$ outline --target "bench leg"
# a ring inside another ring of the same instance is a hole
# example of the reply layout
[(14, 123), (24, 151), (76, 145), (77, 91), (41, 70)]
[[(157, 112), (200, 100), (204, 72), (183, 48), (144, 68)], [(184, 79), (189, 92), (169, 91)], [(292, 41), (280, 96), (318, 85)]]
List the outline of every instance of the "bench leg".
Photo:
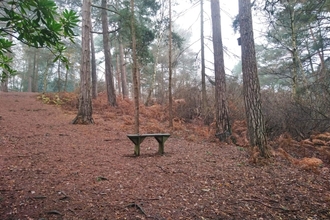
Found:
[(145, 136), (128, 136), (131, 141), (135, 144), (134, 151), (134, 155), (139, 156), (140, 154), (140, 145), (143, 141), (145, 138)]
[(144, 140), (146, 137), (142, 136), (141, 136), (137, 137), (136, 143), (135, 141), (134, 144), (135, 142), (134, 155), (139, 156), (140, 156), (140, 145)]
[(163, 155), (165, 153), (164, 150), (164, 143), (159, 142), (158, 154)]
[(164, 150), (164, 145), (165, 141), (169, 138), (167, 137), (155, 137), (157, 141), (159, 144), (158, 152), (161, 156), (162, 155), (165, 153)]
[(135, 156), (139, 156), (140, 154), (140, 142), (139, 144), (135, 144), (134, 150), (134, 154)]

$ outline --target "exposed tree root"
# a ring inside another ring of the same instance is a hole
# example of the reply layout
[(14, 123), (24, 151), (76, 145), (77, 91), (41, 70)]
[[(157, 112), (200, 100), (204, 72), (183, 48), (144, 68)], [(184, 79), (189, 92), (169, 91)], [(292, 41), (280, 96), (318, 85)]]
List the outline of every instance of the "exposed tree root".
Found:
[(85, 116), (79, 115), (78, 114), (74, 120), (73, 118), (72, 124), (86, 124), (84, 125), (90, 124), (94, 124), (94, 121), (92, 117)]

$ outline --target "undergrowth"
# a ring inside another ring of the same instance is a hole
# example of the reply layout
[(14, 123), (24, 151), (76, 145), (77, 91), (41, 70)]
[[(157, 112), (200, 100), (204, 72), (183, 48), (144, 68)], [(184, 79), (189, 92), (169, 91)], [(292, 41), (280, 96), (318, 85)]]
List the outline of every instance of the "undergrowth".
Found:
[[(198, 117), (188, 120), (182, 117), (182, 112), (185, 108), (186, 102), (174, 102), (173, 109), (174, 120), (173, 121), (173, 128), (169, 128), (168, 115), (168, 105), (155, 104), (151, 106), (140, 105), (140, 133), (152, 133), (169, 132), (174, 136), (182, 138), (192, 142), (219, 142), (215, 136), (215, 122), (205, 126), (203, 119)], [(311, 135), (309, 139), (298, 141), (292, 138), (290, 134), (285, 133), (275, 139), (269, 141), (269, 145), (274, 152), (278, 149), (283, 149), (295, 158), (314, 157), (320, 158), (323, 162), (330, 163), (330, 133), (322, 133)], [(117, 98), (117, 102), (118, 106), (112, 108), (107, 102), (106, 93), (100, 93), (97, 99), (92, 100), (93, 104), (93, 114), (98, 114), (104, 121), (115, 121), (120, 125), (116, 128), (126, 132), (131, 132), (134, 128), (134, 102), (128, 99)], [(64, 109), (73, 112), (77, 111), (78, 105), (78, 101), (77, 94), (73, 93), (66, 93), (47, 93), (39, 95), (38, 99), (44, 103), (59, 106)], [(247, 137), (247, 128), (245, 120), (239, 119), (232, 121), (232, 129), (231, 144), (236, 145), (240, 151), (250, 147)], [(250, 156), (255, 163), (257, 160), (257, 152), (253, 151)], [(283, 156), (283, 150), (281, 155), (273, 153), (273, 156)]]

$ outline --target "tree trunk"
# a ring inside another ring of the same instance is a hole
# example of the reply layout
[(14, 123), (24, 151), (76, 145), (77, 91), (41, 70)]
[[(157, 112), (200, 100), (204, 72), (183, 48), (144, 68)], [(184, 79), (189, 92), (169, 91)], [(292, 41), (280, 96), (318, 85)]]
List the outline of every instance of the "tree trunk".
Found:
[(3, 78), (3, 81), (1, 83), (1, 91), (4, 92), (8, 92), (8, 76), (6, 76), (4, 80)]
[(58, 73), (57, 88), (58, 92), (61, 92), (61, 62), (62, 61), (58, 60), (58, 68), (57, 73)]
[(257, 70), (257, 64), (256, 57), (254, 40), (253, 35), (252, 18), (251, 11), (251, 0), (239, 0), (239, 18), (240, 28), (242, 61), (243, 83), (244, 98), (246, 115), (248, 128), (248, 132), (249, 140), (251, 147), (258, 146), (261, 156), (266, 158), (270, 156), (269, 150), (267, 144), (265, 126), (264, 120), (262, 112), (261, 100), (260, 87)]
[(206, 109), (207, 103), (206, 83), (205, 78), (205, 56), (204, 37), (204, 10), (203, 8), (204, 0), (201, 0), (201, 21), (201, 59), (201, 68), (202, 86), (202, 113), (204, 114)]
[(120, 61), (119, 61), (120, 59), (118, 53), (116, 56), (116, 69), (117, 83), (118, 93), (121, 94), (122, 94), (121, 91), (122, 91), (121, 84), (121, 79), (120, 74), (121, 76), (120, 69)]
[(50, 65), (48, 59), (46, 62), (46, 68), (43, 75), (43, 91), (44, 93), (47, 92), (48, 76), (49, 69)]
[(299, 88), (298, 76), (300, 72), (300, 74), (302, 78), (305, 89), (307, 89), (307, 82), (306, 75), (304, 71), (299, 57), (299, 53), (297, 43), (297, 35), (296, 20), (295, 11), (294, 7), (296, 7), (290, 3), (288, 3), (287, 8), (290, 14), (289, 15), (290, 19), (291, 39), (291, 44), (292, 48), (290, 51), (292, 58), (292, 60), (293, 66), (291, 75), (292, 79), (292, 95), (294, 99), (298, 98), (300, 94), (297, 94), (298, 86)]
[(162, 63), (161, 66), (160, 81), (161, 85), (159, 89), (158, 93), (160, 96), (160, 104), (162, 104), (162, 106), (165, 102), (165, 87), (166, 87), (164, 78), (165, 74), (164, 66)]
[(132, 50), (133, 66), (132, 70), (133, 80), (134, 93), (135, 113), (135, 133), (138, 134), (139, 134), (139, 123), (140, 125), (139, 114), (140, 109), (139, 106), (139, 92), (138, 73), (137, 59), (136, 48), (136, 44), (135, 25), (135, 15), (134, 4), (134, 0), (132, 0), (130, 1), (131, 13), (131, 28), (132, 46)]
[(292, 10), (288, 10), (291, 12), (290, 15), (291, 34), (291, 38), (292, 48), (291, 53), (293, 65), (291, 76), (292, 78), (292, 94), (293, 98), (295, 98), (297, 97), (298, 79), (298, 71), (299, 67), (297, 59), (297, 49), (295, 33), (294, 15), (294, 11)]
[(211, 11), (212, 23), (213, 41), (214, 59), (215, 81), (215, 105), (216, 113), (215, 111), (216, 125), (216, 136), (220, 138), (221, 141), (225, 141), (229, 137), (231, 133), (228, 111), (227, 103), (226, 84), (226, 79), (224, 63), (224, 59), (222, 39), (221, 30), (221, 24), (220, 9), (219, 0), (211, 0)]
[[(92, 87), (92, 98), (95, 99), (97, 98), (97, 80), (96, 65), (95, 48), (93, 36), (93, 33), (91, 33), (91, 67)], [(92, 22), (91, 24), (91, 29), (92, 27)]]
[(32, 62), (31, 57), (28, 57), (28, 73), (27, 71), (28, 77), (28, 85), (27, 92), (32, 92), (33, 82), (33, 60)]
[(67, 86), (68, 78), (69, 70), (70, 69), (66, 68), (65, 75), (64, 86), (63, 90), (65, 91), (63, 92), (67, 92)]
[(125, 62), (124, 51), (124, 47), (122, 41), (122, 39), (120, 39), (119, 42), (120, 61), (120, 70), (121, 74), (122, 92), (123, 98), (127, 98), (128, 96), (127, 79), (126, 69)]
[(92, 102), (90, 88), (90, 33), (91, 29), (90, 25), (91, 13), (91, 0), (83, 0), (82, 13), (82, 59), (80, 71), (80, 89), (79, 104), (78, 113), (76, 117), (72, 122), (74, 124), (89, 124), (94, 123), (92, 116)]
[(111, 59), (110, 46), (109, 37), (108, 20), (106, 6), (107, 8), (106, 0), (102, 0), (102, 5), (101, 3), (102, 11), (102, 23), (103, 37), (103, 41), (105, 60), (105, 72), (106, 84), (108, 101), (109, 105), (113, 106), (117, 106), (115, 90), (114, 85), (113, 72), (111, 66)]
[(38, 60), (37, 51), (38, 53), (37, 49), (34, 49), (33, 67), (33, 75), (32, 80), (33, 78), (32, 85), (32, 92), (38, 92)]
[(169, 68), (169, 90), (169, 127), (172, 128), (173, 128), (173, 112), (172, 108), (173, 104), (172, 95), (172, 25), (171, 4), (171, 0), (169, 0), (169, 38)]

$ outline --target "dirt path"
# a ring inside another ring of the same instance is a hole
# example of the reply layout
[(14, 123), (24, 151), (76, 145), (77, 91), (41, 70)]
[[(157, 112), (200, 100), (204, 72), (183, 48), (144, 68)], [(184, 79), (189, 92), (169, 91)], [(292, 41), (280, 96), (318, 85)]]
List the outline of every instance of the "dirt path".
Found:
[(0, 219), (172, 219), (330, 219), (330, 179), (328, 170), (324, 169), (319, 173), (301, 170), (280, 158), (275, 158), (272, 163), (262, 166), (250, 165), (247, 153), (244, 149), (218, 143), (201, 142), (199, 143), (189, 142), (176, 135), (169, 138), (165, 145), (165, 156), (157, 156), (157, 142), (151, 138), (145, 140), (141, 146), (141, 157), (133, 157), (133, 145), (126, 136), (127, 131), (122, 131), (120, 123), (124, 123), (119, 116), (111, 119), (95, 114), (95, 125), (85, 126), (69, 124), (75, 115), (70, 112), (66, 112), (55, 106), (46, 105), (36, 100), (37, 94), (29, 93), (0, 93)]

